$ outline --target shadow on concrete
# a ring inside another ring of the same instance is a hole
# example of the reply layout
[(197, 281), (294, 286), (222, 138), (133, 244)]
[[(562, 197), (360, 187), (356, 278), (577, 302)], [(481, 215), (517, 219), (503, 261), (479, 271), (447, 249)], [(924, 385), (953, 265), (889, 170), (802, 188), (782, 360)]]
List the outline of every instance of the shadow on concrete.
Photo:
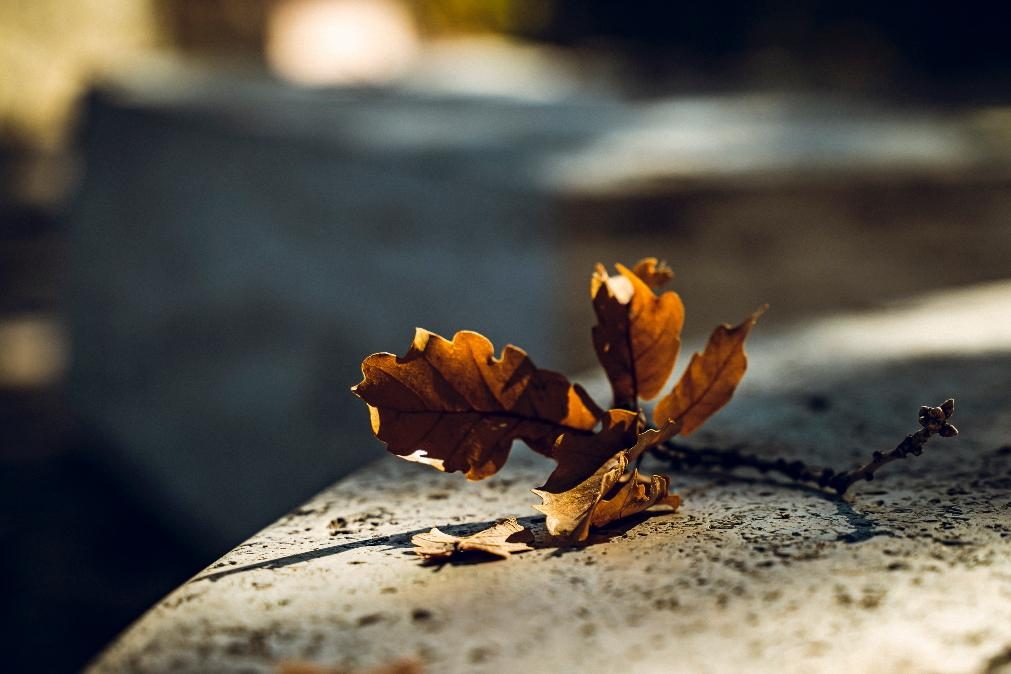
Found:
[[(240, 566), (235, 566), (200, 574), (187, 582), (210, 581), (214, 582), (228, 576), (249, 571), (263, 569), (276, 569), (331, 556), (366, 547), (385, 546), (390, 549), (409, 549), (414, 547), (410, 540), (417, 534), (427, 533), (431, 528), (423, 528), (334, 545)], [(555, 548), (557, 556), (586, 547), (608, 542), (614, 538), (623, 535), (637, 525), (655, 515), (670, 514), (659, 510), (655, 513), (643, 513), (595, 530), (588, 540), (578, 545), (560, 546), (551, 539), (544, 526), (545, 518), (541, 516), (531, 516), (516, 519), (520, 524), (534, 535), (534, 540), (530, 545), (535, 549)], [(496, 561), (496, 557), (478, 552), (464, 552), (444, 560), (431, 560), (423, 563), (436, 567), (451, 565), (463, 565)], [(501, 520), (489, 520), (480, 522), (457, 524), (448, 524), (436, 527), (448, 535), (464, 536), (479, 532), (492, 526)]]

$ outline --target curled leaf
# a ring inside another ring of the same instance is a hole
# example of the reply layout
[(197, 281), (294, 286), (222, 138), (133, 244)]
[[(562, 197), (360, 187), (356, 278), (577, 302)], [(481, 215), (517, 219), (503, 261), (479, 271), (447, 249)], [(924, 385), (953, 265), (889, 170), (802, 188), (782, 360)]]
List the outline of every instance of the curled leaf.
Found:
[(669, 494), (669, 478), (665, 475), (653, 475), (648, 478), (639, 474), (638, 470), (633, 470), (632, 474), (619, 480), (620, 489), (607, 499), (602, 499), (593, 513), (590, 526), (600, 527), (617, 520), (631, 516), (655, 505), (668, 505), (676, 509), (680, 506), (680, 497), (676, 494)]
[[(659, 429), (636, 433), (640, 422), (637, 414), (623, 410), (609, 410), (603, 418), (603, 429), (592, 437), (564, 435), (558, 439), (555, 454), (559, 465), (541, 488), (532, 491), (542, 499), (542, 504), (533, 507), (546, 515), (546, 527), (551, 535), (579, 542), (587, 538), (591, 526), (599, 527), (615, 520), (630, 516), (657, 504), (678, 505), (677, 497), (668, 495), (669, 481), (667, 477), (655, 475), (646, 480), (635, 471), (626, 476), (627, 466), (650, 447), (669, 438), (677, 432), (678, 424), (670, 420)], [(627, 447), (615, 452), (614, 447)]]
[(408, 352), (402, 359), (388, 353), (376, 353), (362, 362), (363, 381), (351, 389), (368, 404), (375, 436), (386, 443), (389, 451), (408, 460), (427, 463), (447, 472), (464, 471), (469, 479), (478, 480), (496, 473), (505, 462), (514, 439), (521, 439), (536, 451), (551, 457), (556, 440), (561, 433), (590, 434), (602, 413), (580, 386), (571, 384), (562, 374), (536, 368), (524, 351), (508, 344), (497, 359), (491, 341), (476, 332), (460, 331), (451, 341), (419, 328)]
[(659, 401), (654, 410), (654, 422), (660, 423), (673, 418), (681, 422), (681, 433), (688, 436), (721, 408), (729, 402), (746, 370), (747, 358), (744, 349), (744, 343), (751, 329), (767, 307), (762, 307), (736, 327), (720, 325), (713, 331), (703, 352), (694, 354), (686, 371), (670, 393)]
[(533, 489), (533, 493), (541, 498), (542, 504), (532, 506), (546, 515), (546, 530), (553, 536), (569, 539), (575, 542), (585, 541), (588, 536), (594, 512), (605, 493), (609, 492), (622, 476), (628, 463), (627, 456), (622, 450), (615, 454), (586, 479), (566, 490), (557, 492), (545, 488)]
[(529, 543), (533, 541), (532, 533), (519, 524), (516, 518), (508, 518), (487, 529), (468, 536), (460, 537), (449, 535), (436, 528), (431, 529), (428, 533), (418, 534), (411, 538), (415, 548), (414, 552), (426, 560), (444, 560), (463, 552), (478, 551), (502, 558), (508, 558), (511, 554), (532, 550)]
[(611, 382), (616, 407), (633, 408), (637, 407), (637, 398), (650, 399), (658, 395), (674, 367), (680, 346), (680, 336), (684, 321), (684, 306), (678, 294), (670, 290), (657, 297), (650, 284), (665, 282), (672, 273), (664, 267), (658, 267), (655, 259), (648, 258), (636, 264), (636, 269), (647, 275), (649, 283), (621, 264), (616, 265), (619, 276), (609, 276), (603, 265), (598, 265), (591, 279), (591, 295), (598, 322), (593, 328), (593, 342), (599, 360)]
[(542, 504), (532, 506), (546, 515), (546, 528), (551, 535), (574, 542), (581, 542), (587, 539), (591, 527), (600, 527), (612, 522), (638, 513), (655, 505), (670, 505), (676, 508), (680, 502), (679, 496), (669, 494), (669, 477), (657, 474), (645, 480), (635, 469), (629, 477), (624, 475), (629, 462), (627, 453), (623, 450), (616, 453), (586, 479), (565, 491), (555, 492), (543, 488), (531, 490), (542, 499)]

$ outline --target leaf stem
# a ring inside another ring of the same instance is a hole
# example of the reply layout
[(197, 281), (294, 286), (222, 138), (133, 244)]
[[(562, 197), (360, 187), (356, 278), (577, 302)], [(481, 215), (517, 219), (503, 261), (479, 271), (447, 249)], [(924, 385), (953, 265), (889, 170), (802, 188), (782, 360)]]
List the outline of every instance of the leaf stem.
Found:
[(782, 458), (769, 459), (742, 452), (737, 448), (725, 448), (709, 447), (695, 448), (669, 441), (652, 449), (652, 454), (675, 468), (700, 468), (719, 469), (731, 471), (740, 468), (751, 468), (763, 473), (777, 473), (799, 483), (809, 483), (833, 491), (840, 496), (844, 495), (855, 482), (873, 479), (877, 471), (887, 464), (910, 455), (920, 456), (926, 443), (935, 433), (944, 437), (954, 437), (958, 431), (948, 421), (954, 410), (954, 400), (950, 399), (936, 407), (922, 406), (919, 411), (920, 429), (904, 438), (895, 448), (887, 452), (875, 451), (868, 462), (853, 470), (838, 472), (832, 469), (810, 466), (799, 460), (790, 461)]

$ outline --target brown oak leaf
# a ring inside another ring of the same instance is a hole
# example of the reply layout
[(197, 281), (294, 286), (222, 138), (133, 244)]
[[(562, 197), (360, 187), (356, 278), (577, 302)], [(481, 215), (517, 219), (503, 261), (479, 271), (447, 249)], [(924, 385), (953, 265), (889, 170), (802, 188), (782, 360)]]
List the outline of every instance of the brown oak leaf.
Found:
[(532, 506), (546, 515), (546, 527), (551, 535), (577, 542), (584, 541), (588, 536), (594, 512), (604, 494), (617, 484), (627, 467), (627, 456), (620, 450), (586, 479), (567, 490), (555, 492), (543, 488), (531, 490), (542, 499), (542, 504)]
[(516, 518), (508, 518), (487, 529), (468, 536), (460, 537), (447, 534), (434, 527), (427, 533), (418, 534), (412, 537), (412, 543), (415, 547), (414, 552), (426, 560), (446, 560), (460, 553), (471, 551), (478, 551), (502, 558), (508, 558), (511, 554), (532, 550), (529, 543), (533, 541), (533, 534), (517, 522)]
[(767, 307), (762, 307), (737, 326), (721, 325), (713, 331), (703, 352), (694, 354), (687, 369), (670, 393), (659, 401), (654, 410), (654, 421), (659, 424), (670, 419), (678, 419), (681, 423), (681, 434), (688, 435), (729, 402), (746, 371), (747, 359), (744, 349), (744, 343), (751, 329)]
[(598, 265), (591, 279), (590, 291), (598, 323), (593, 328), (593, 342), (598, 358), (610, 381), (614, 394), (615, 407), (633, 409), (637, 407), (637, 398), (650, 399), (658, 395), (674, 367), (680, 346), (680, 336), (684, 321), (684, 305), (676, 292), (668, 291), (657, 297), (650, 286), (669, 280), (671, 272), (648, 257), (634, 266), (649, 279), (644, 281), (635, 271), (617, 263), (618, 276), (609, 276), (603, 265)]
[[(558, 466), (543, 486), (532, 491), (542, 499), (542, 503), (533, 507), (546, 515), (546, 526), (550, 535), (577, 542), (586, 540), (591, 526), (597, 527), (637, 513), (656, 504), (678, 505), (680, 499), (668, 493), (669, 481), (666, 476), (656, 475), (645, 479), (635, 469), (630, 476), (625, 474), (627, 466), (650, 447), (672, 437), (680, 425), (670, 420), (659, 429), (637, 433), (640, 423), (637, 413), (622, 410), (611, 410), (603, 417), (603, 430), (590, 437), (566, 434), (559, 438), (555, 452)], [(616, 452), (613, 447), (626, 447)]]
[(591, 518), (591, 526), (600, 527), (612, 522), (634, 515), (656, 505), (667, 505), (676, 510), (680, 505), (681, 500), (679, 495), (669, 493), (669, 477), (665, 475), (653, 475), (649, 477), (640, 474), (636, 469), (631, 474), (623, 476), (618, 483), (619, 489), (607, 498), (600, 501)]
[(537, 368), (523, 350), (508, 344), (497, 359), (491, 341), (474, 331), (460, 331), (449, 341), (420, 327), (407, 354), (401, 358), (387, 352), (370, 355), (362, 363), (363, 380), (351, 390), (368, 404), (374, 434), (387, 445), (389, 451), (408, 460), (430, 464), (446, 472), (463, 471), (470, 480), (480, 480), (497, 472), (507, 459), (513, 440), (518, 438), (540, 453), (550, 457), (560, 433), (590, 434), (602, 412), (580, 386), (571, 384), (562, 374)]

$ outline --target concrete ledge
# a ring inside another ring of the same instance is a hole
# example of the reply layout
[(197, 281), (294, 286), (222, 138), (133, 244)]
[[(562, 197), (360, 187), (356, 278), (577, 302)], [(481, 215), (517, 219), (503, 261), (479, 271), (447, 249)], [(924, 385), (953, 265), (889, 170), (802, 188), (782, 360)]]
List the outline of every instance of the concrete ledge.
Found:
[[(410, 551), (410, 535), (437, 526), (452, 533), (471, 532), (510, 514), (539, 527), (529, 488), (540, 483), (552, 466), (519, 446), (504, 472), (478, 485), (391, 458), (360, 470), (242, 544), (159, 603), (93, 663), (90, 672), (271, 672), (279, 661), (294, 658), (360, 668), (417, 655), (431, 672), (996, 672), (1011, 659), (1011, 340), (971, 350), (967, 346), (1011, 305), (1011, 284), (980, 289), (991, 299), (963, 316), (959, 331), (937, 317), (950, 339), (929, 349), (883, 349), (878, 357), (836, 361), (832, 335), (844, 333), (873, 351), (874, 343), (894, 345), (903, 325), (931, 326), (944, 297), (899, 310), (838, 318), (817, 349), (818, 326), (755, 342), (748, 383), (697, 442), (746, 443), (750, 449), (840, 467), (853, 465), (874, 449), (889, 449), (914, 427), (917, 405), (957, 397), (958, 440), (932, 440), (923, 456), (886, 469), (876, 481), (856, 486), (844, 501), (751, 475), (736, 480), (715, 473), (672, 476), (686, 503), (680, 512), (641, 519), (605, 530), (598, 543), (572, 551), (541, 549), (502, 562), (425, 568)], [(923, 341), (920, 329), (908, 333), (911, 345)]]

